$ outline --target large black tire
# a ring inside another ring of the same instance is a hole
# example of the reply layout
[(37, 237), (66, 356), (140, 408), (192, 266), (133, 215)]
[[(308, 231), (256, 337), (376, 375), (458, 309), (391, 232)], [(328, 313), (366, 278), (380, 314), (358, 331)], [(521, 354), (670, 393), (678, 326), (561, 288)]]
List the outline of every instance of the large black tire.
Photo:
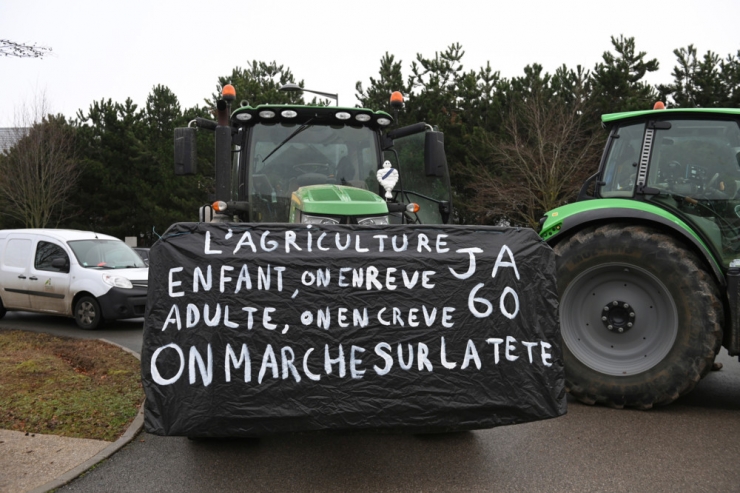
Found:
[(567, 390), (580, 401), (589, 404), (600, 403), (619, 408), (627, 406), (645, 409), (669, 403), (691, 390), (711, 368), (722, 338), (723, 308), (716, 282), (704, 269), (699, 258), (674, 238), (649, 227), (612, 224), (584, 229), (554, 247), (558, 255), (558, 289), (560, 297), (560, 315)]
[(94, 330), (98, 328), (102, 325), (103, 321), (102, 311), (98, 302), (94, 297), (85, 295), (79, 298), (75, 304), (74, 311), (74, 316), (78, 326), (82, 329), (87, 330)]
[(1, 298), (0, 301), (0, 319), (2, 319), (5, 315), (7, 312), (3, 305)]

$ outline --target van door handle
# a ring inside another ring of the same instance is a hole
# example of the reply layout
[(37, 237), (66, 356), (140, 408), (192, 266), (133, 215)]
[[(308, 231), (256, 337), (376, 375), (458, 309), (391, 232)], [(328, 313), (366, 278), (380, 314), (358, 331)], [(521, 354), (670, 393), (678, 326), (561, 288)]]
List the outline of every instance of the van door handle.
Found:
[(31, 277), (28, 279), (33, 280), (38, 280), (38, 278), (34, 276), (35, 277)]
[(21, 279), (26, 279), (26, 276), (22, 275), (19, 275), (18, 278)]

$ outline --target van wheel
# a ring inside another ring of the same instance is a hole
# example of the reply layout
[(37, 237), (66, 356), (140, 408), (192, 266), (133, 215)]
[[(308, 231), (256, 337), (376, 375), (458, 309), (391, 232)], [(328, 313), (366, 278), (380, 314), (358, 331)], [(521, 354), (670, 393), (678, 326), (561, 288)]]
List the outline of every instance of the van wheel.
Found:
[(91, 296), (83, 296), (76, 303), (74, 311), (75, 320), (80, 328), (86, 330), (95, 330), (103, 323), (102, 311), (99, 304), (95, 298)]
[(4, 317), (4, 316), (7, 312), (2, 303), (2, 300), (0, 300), (0, 319)]

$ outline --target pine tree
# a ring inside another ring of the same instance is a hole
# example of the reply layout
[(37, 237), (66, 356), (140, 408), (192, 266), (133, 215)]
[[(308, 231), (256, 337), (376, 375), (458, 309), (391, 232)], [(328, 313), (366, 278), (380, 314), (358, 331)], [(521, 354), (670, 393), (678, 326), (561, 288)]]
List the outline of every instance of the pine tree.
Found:
[[(247, 68), (235, 67), (230, 76), (222, 76), (218, 78), (217, 93), (212, 94), (210, 99), (205, 100), (209, 107), (215, 108), (215, 103), (220, 97), (220, 89), (227, 84), (233, 85), (236, 91), (237, 104), (242, 101), (253, 107), (263, 104), (303, 104), (304, 99), (301, 92), (289, 92), (279, 91), (280, 87), (288, 83), (296, 83), (293, 75), (289, 68), (279, 65), (275, 61), (271, 62), (253, 61), (247, 64)], [(303, 88), (302, 81), (297, 84)]]
[[(175, 127), (187, 126), (188, 121), (182, 111), (177, 96), (164, 86), (156, 85), (147, 98), (144, 119), (146, 128), (143, 140), (144, 148), (141, 159), (147, 162), (156, 176), (157, 187), (152, 188), (153, 194), (151, 225), (147, 225), (147, 229), (139, 232), (140, 240), (149, 245), (158, 239), (155, 232), (162, 234), (172, 223), (196, 220), (198, 208), (207, 202), (211, 182), (202, 173), (209, 173), (208, 167), (200, 167), (200, 173), (193, 176), (174, 176), (173, 136)], [(211, 146), (207, 155), (213, 155)]]
[(77, 116), (78, 132), (83, 169), (75, 201), (80, 214), (70, 221), (70, 225), (81, 229), (91, 229), (122, 238), (126, 236), (137, 236), (151, 227), (151, 217), (154, 199), (153, 189), (157, 184), (157, 175), (144, 157), (145, 146), (142, 141), (145, 133), (144, 113), (129, 98), (122, 104), (104, 100), (94, 102), (86, 113), (79, 111)]
[(729, 54), (725, 59), (720, 62), (720, 70), (722, 74), (722, 88), (721, 92), (724, 98), (720, 106), (737, 108), (740, 104), (740, 50), (735, 54)]
[(674, 78), (673, 84), (657, 86), (663, 98), (669, 98), (674, 106), (687, 108), (698, 107), (714, 107), (720, 105), (722, 100), (722, 77), (719, 66), (720, 60), (719, 56), (711, 51), (707, 52), (701, 60), (697, 56), (697, 50), (692, 44), (687, 47), (674, 50), (677, 60), (677, 64), (674, 68), (672, 74)]
[[(402, 61), (396, 61), (394, 56), (386, 52), (380, 61), (379, 78), (377, 79), (371, 77), (367, 89), (363, 88), (362, 82), (358, 81), (355, 86), (356, 90), (356, 97), (362, 107), (378, 111), (379, 110), (385, 111), (392, 115), (396, 114), (390, 105), (390, 95), (395, 91), (400, 91), (405, 98), (409, 96), (410, 90), (403, 80), (402, 67)], [(400, 113), (398, 117), (403, 118), (404, 113)]]
[(687, 47), (674, 50), (677, 60), (677, 64), (674, 68), (672, 74), (674, 79), (673, 84), (659, 85), (658, 89), (663, 97), (669, 99), (672, 104), (678, 107), (737, 107), (740, 102), (740, 51), (735, 55), (730, 54), (725, 59), (721, 59), (716, 53), (709, 51), (699, 60), (696, 49), (692, 44)]
[(653, 87), (643, 80), (647, 73), (657, 71), (659, 67), (657, 59), (646, 60), (646, 52), (636, 52), (634, 37), (626, 38), (620, 34), (619, 38), (611, 37), (611, 42), (616, 53), (604, 52), (602, 56), (603, 61), (597, 64), (592, 73), (590, 90), (592, 104), (588, 106), (597, 114), (601, 114), (642, 109), (650, 109), (659, 96)]

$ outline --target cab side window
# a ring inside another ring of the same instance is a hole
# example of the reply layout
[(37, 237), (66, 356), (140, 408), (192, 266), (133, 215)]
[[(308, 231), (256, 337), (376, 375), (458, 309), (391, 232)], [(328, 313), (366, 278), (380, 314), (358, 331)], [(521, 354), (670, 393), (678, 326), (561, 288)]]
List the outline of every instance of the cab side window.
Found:
[[(34, 264), (36, 270), (59, 272), (69, 272), (69, 257), (62, 247), (53, 243), (42, 241), (38, 241)], [(61, 261), (54, 262), (56, 258), (64, 261), (63, 266)]]
[(644, 122), (621, 127), (612, 142), (602, 176), (603, 183), (599, 193), (602, 198), (615, 197), (631, 197), (634, 191), (637, 168), (639, 162), (644, 130)]
[[(451, 201), (448, 188), (449, 178), (445, 169), (445, 176), (427, 176), (425, 169), (425, 132), (394, 139), (394, 147), (398, 155), (398, 165), (393, 152), (385, 151), (384, 159), (389, 159), (391, 163), (399, 172), (399, 179), (394, 190), (398, 191), (402, 189), (413, 193), (399, 194), (398, 201), (406, 203), (415, 202), (421, 207), (416, 215), (422, 224), (443, 224), (444, 222), (439, 201)], [(381, 189), (380, 193), (381, 197), (385, 195), (385, 191)]]

